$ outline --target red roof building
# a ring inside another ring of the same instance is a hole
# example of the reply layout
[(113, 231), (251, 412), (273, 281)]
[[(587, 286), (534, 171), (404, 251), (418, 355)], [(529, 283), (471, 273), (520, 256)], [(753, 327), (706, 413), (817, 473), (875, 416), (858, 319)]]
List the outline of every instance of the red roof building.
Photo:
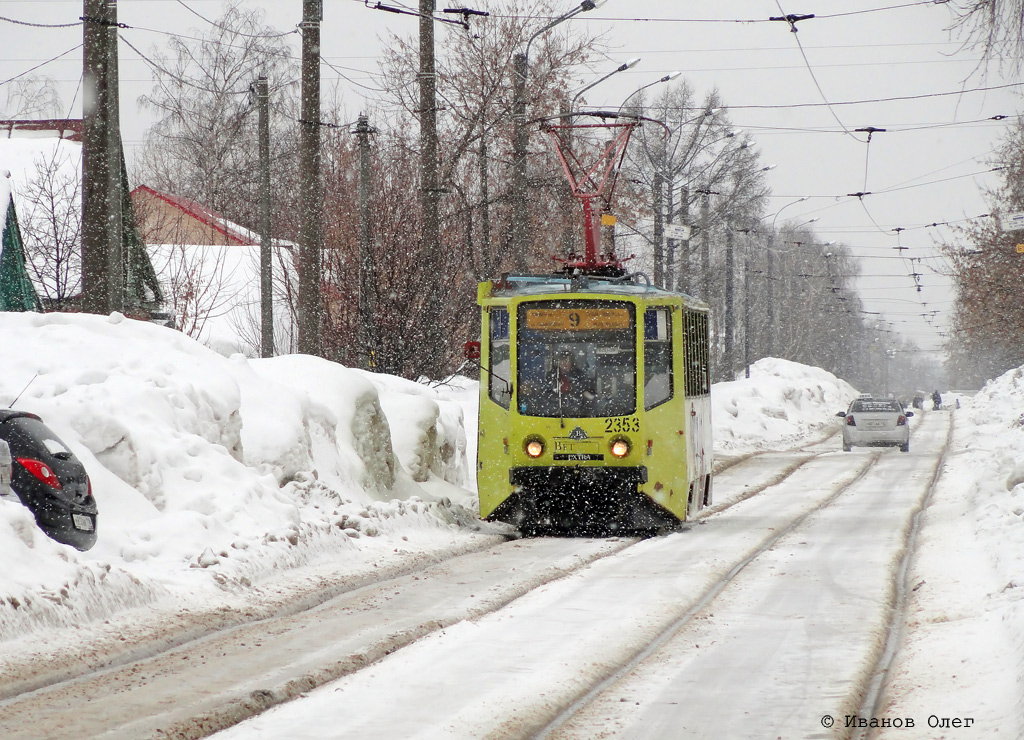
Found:
[(131, 193), (132, 202), (143, 239), (148, 244), (184, 244), (230, 246), (257, 246), (260, 242), (258, 235), (226, 219), (219, 214), (193, 201), (158, 191), (144, 185), (135, 188)]

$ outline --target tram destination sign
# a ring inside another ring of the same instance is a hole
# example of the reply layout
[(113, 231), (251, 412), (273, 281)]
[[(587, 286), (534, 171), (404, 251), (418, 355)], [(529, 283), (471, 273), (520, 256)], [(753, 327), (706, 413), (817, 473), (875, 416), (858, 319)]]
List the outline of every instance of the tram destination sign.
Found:
[(552, 309), (528, 309), (526, 313), (526, 327), (533, 330), (550, 331), (583, 330), (616, 330), (627, 329), (631, 327), (629, 310), (623, 308), (556, 308)]

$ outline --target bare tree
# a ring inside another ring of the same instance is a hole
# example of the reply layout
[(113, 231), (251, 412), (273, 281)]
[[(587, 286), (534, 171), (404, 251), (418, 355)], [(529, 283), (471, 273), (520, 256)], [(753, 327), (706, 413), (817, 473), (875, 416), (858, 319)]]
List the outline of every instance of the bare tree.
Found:
[(29, 267), (33, 274), (35, 284), (40, 288), (44, 304), (51, 309), (59, 309), (67, 305), (68, 299), (81, 291), (81, 164), (77, 146), (72, 145), (68, 150), (57, 144), (52, 155), (40, 155), (34, 162), (35, 174), (19, 197), (22, 219), (21, 225)]
[(0, 118), (20, 120), (38, 118), (57, 118), (65, 115), (63, 104), (54, 79), (48, 77), (35, 75), (27, 75), (9, 83), (4, 104), (0, 109)]
[(961, 0), (950, 4), (955, 17), (952, 28), (965, 33), (969, 44), (981, 50), (985, 58), (1002, 58), (1009, 62), (1019, 62), (1024, 59), (1024, 0)]
[[(286, 122), (294, 129), (294, 117), (280, 114), (288, 89), (293, 88), (296, 76), (287, 46), (279, 33), (262, 25), (262, 11), (246, 9), (242, 1), (233, 0), (215, 25), (194, 33), (198, 40), (170, 36), (171, 59), (160, 53), (154, 53), (154, 89), (139, 102), (161, 116), (148, 133), (137, 164), (138, 180), (156, 188), (199, 202), (242, 224), (258, 224), (258, 158), (256, 148), (256, 114), (249, 87), (260, 74), (268, 77), (278, 129)], [(275, 163), (284, 158), (281, 146), (293, 147), (294, 137), (274, 136), (277, 147), (272, 153)]]
[[(491, 18), (474, 19), (472, 33), (451, 30), (441, 35), (436, 56), (440, 151), (440, 221), (441, 255), (423, 255), (418, 239), (419, 206), (408, 198), (418, 192), (419, 174), (407, 164), (418, 156), (416, 75), (418, 70), (418, 46), (412, 38), (394, 38), (382, 63), (382, 87), (388, 91), (373, 123), (380, 133), (376, 136), (374, 178), (374, 248), (381, 259), (374, 267), (379, 283), (376, 301), (378, 320), (376, 356), (387, 366), (439, 376), (457, 365), (456, 349), (476, 331), (475, 282), (483, 276), (494, 276), (509, 264), (511, 211), (509, 207), (512, 137), (512, 58), (549, 8), (549, 4), (508, 0), (493, 8)], [(566, 94), (572, 72), (599, 48), (596, 39), (571, 30), (542, 36), (533, 44), (528, 92), (531, 118), (555, 111)], [(543, 138), (537, 135), (530, 156), (531, 216), (534, 222), (531, 263), (548, 267), (561, 225), (555, 189), (567, 187)], [(441, 318), (443, 346), (429, 346), (424, 333), (428, 302), (439, 298), (447, 308)], [(338, 212), (355, 213), (351, 203)]]
[[(958, 243), (947, 245), (944, 250), (951, 264), (956, 293), (949, 345), (951, 371), (961, 384), (976, 385), (1024, 363), (1024, 309), (1019, 298), (1024, 290), (1024, 274), (1020, 269), (1020, 255), (1015, 252), (1021, 233), (1004, 231), (998, 217), (974, 220), (960, 230)], [(1024, 210), (1024, 122), (1019, 117), (1007, 132), (995, 163), (1001, 166), (999, 187), (987, 193), (991, 211), (995, 216)]]
[(155, 268), (162, 281), (168, 286), (167, 296), (169, 307), (175, 317), (175, 326), (188, 336), (198, 339), (211, 318), (220, 316), (228, 312), (237, 298), (226, 289), (223, 248), (210, 246), (160, 245), (154, 250)]

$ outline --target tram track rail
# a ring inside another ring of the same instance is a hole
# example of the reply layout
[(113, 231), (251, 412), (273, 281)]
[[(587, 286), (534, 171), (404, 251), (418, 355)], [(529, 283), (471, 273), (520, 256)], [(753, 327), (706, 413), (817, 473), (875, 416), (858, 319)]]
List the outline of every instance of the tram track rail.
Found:
[[(710, 584), (697, 601), (632, 658), (610, 673), (561, 711), (555, 718), (532, 737), (551, 740), (584, 736), (578, 729), (563, 734), (564, 729), (575, 721), (578, 715), (609, 694), (625, 695), (618, 685), (634, 673), (697, 620), (706, 616), (715, 605), (716, 599), (738, 579), (749, 566), (803, 528), (804, 524), (841, 500), (869, 474), (882, 457), (883, 453), (873, 452), (863, 458), (871, 460), (856, 477), (845, 482), (813, 508), (794, 518), (783, 528), (736, 564), (721, 578)], [(910, 521), (903, 539), (903, 550), (893, 571), (891, 585), (891, 608), (885, 622), (885, 638), (869, 658), (869, 668), (863, 672), (863, 678), (851, 692), (852, 702), (846, 705), (848, 710), (859, 711), (859, 716), (870, 717), (875, 715), (884, 701), (888, 675), (897, 655), (903, 633), (903, 625), (910, 586), (908, 573), (922, 514), (926, 509), (939, 479), (952, 437), (951, 423), (941, 450), (935, 459), (924, 494), (910, 516)], [(833, 733), (826, 736), (854, 740), (867, 740), (872, 736), (869, 730), (860, 731), (844, 729), (844, 716), (840, 717)], [(766, 733), (769, 728), (764, 725), (761, 730)]]
[[(907, 613), (912, 588), (910, 570), (924, 513), (928, 508), (941, 478), (952, 443), (954, 432), (954, 417), (951, 416), (944, 447), (935, 465), (926, 495), (912, 517), (904, 551), (897, 568), (896, 577), (893, 582), (893, 605), (887, 627), (884, 646), (871, 673), (870, 681), (866, 685), (859, 712), (859, 717), (873, 717), (881, 714), (891, 673), (904, 638)], [(858, 740), (867, 740), (878, 734), (874, 729), (858, 729), (852, 737)]]
[[(465, 598), (476, 600), (444, 613), (416, 608), (416, 619), (395, 619), (392, 626), (366, 644), (351, 643), (328, 658), (321, 654), (312, 662), (277, 673), (276, 680), (233, 690), (179, 716), (155, 720), (143, 705), (132, 706), (137, 719), (129, 726), (104, 728), (105, 736), (138, 739), (146, 737), (197, 739), (251, 717), (335, 679), (349, 675), (459, 621), (483, 619), (543, 585), (572, 576), (602, 560), (619, 555), (643, 541), (632, 537), (588, 542), (581, 553), (579, 540), (516, 540), (434, 560), (385, 579), (367, 581), (353, 588), (333, 587), (336, 593), (311, 599), (311, 603), (293, 606), (290, 613), (246, 621), (167, 645), (165, 649), (131, 659), (130, 652), (73, 676), (28, 691), (10, 692), (0, 704), (0, 733), (6, 738), (32, 737), (31, 733), (19, 736), (17, 727), (39, 726), (31, 720), (67, 704), (72, 714), (81, 708), (74, 695), (90, 702), (102, 697), (104, 685), (121, 700), (136, 685), (152, 690), (153, 684), (194, 661), (204, 665), (213, 654), (247, 659), (260, 644), (260, 634), (291, 632), (290, 624), (313, 616), (322, 623), (323, 613), (357, 609), (353, 604), (362, 601), (365, 615), (376, 614), (380, 604), (416, 588), (415, 584), (447, 579), (457, 581), (460, 577), (454, 570), (459, 560), (490, 557), (497, 562), (511, 548), (534, 550), (548, 566), (528, 569), (532, 575), (523, 579), (509, 578), (515, 567), (496, 565), (494, 582), (473, 584)], [(779, 453), (772, 462), (765, 460), (772, 455), (762, 455), (760, 477), (749, 488), (702, 512), (693, 524), (699, 524), (787, 480), (814, 459), (831, 451)], [(699, 601), (676, 624), (690, 620), (750, 563), (827, 502), (806, 511), (732, 566), (724, 581), (710, 585)], [(719, 474), (721, 485), (745, 475), (743, 462), (755, 459), (757, 455), (735, 462)], [(830, 502), (870, 468), (879, 453), (861, 456), (858, 475), (828, 497)], [(68, 724), (67, 718), (53, 724), (75, 728), (66, 737), (82, 737), (80, 716)], [(555, 547), (562, 561), (551, 566), (551, 554), (543, 555), (543, 547)], [(92, 706), (88, 713), (94, 722), (103, 711)], [(168, 704), (167, 696), (155, 696), (152, 702)], [(657, 648), (654, 644), (635, 661)]]
[[(537, 740), (547, 740), (582, 708), (590, 704), (594, 698), (615, 684), (658, 651), (664, 644), (675, 636), (686, 626), (690, 624), (754, 561), (776, 546), (778, 542), (795, 531), (809, 518), (832, 504), (865, 476), (881, 455), (874, 453), (867, 458), (867, 462), (855, 476), (845, 481), (829, 495), (812, 508), (805, 511), (780, 528), (770, 537), (732, 566), (724, 576), (710, 584), (687, 611), (669, 625), (641, 651), (615, 671), (596, 684), (584, 695), (567, 708), (552, 722), (536, 734)], [(804, 460), (792, 467), (788, 474), (782, 476), (776, 485), (805, 464)], [(748, 499), (770, 485), (766, 485), (760, 489), (732, 504)]]
[[(135, 680), (150, 667), (166, 661), (172, 655), (182, 664), (189, 662), (188, 653), (222, 640), (247, 647), (255, 643), (254, 633), (273, 629), (319, 610), (329, 609), (331, 603), (373, 590), (402, 589), (408, 581), (429, 580), (434, 569), (450, 567), (457, 560), (516, 546), (532, 547), (541, 540), (513, 540), (496, 546), (489, 544), (462, 552), (451, 558), (427, 557), (416, 566), (392, 569), (384, 578), (366, 575), (340, 583), (328, 583), (315, 593), (297, 599), (275, 613), (257, 610), (249, 613), (217, 613), (195, 622), (182, 622), (177, 631), (143, 639), (134, 645), (114, 640), (116, 649), (105, 652), (98, 646), (87, 658), (56, 669), (41, 664), (39, 671), (27, 679), (6, 681), (0, 688), (0, 728), (5, 738), (18, 738), (15, 718), (28, 701), (44, 707), (47, 695), (66, 696), (69, 691), (91, 692), (89, 686)], [(612, 556), (642, 541), (636, 537), (602, 541), (603, 546), (565, 566), (537, 571), (538, 575), (492, 599), (485, 608), (478, 607), (441, 618), (424, 618), (420, 623), (406, 626), (365, 650), (351, 650), (349, 655), (335, 658), (330, 666), (305, 671), (272, 687), (256, 689), (231, 698), (220, 707), (205, 708), (198, 716), (184, 718), (160, 729), (160, 737), (199, 738), (275, 706), (320, 685), (360, 669), (433, 632), (463, 619), (478, 619), (501, 608), (531, 590), (579, 571), (599, 559)], [(719, 512), (787, 478), (812, 456), (800, 456), (738, 499), (708, 509), (704, 515)], [(575, 550), (574, 540), (553, 540)], [(137, 727), (124, 737), (142, 738)]]

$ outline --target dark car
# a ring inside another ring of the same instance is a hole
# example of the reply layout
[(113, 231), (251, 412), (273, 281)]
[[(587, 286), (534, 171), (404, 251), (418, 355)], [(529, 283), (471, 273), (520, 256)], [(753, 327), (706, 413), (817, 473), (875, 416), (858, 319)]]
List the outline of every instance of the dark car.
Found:
[(97, 533), (97, 506), (91, 490), (91, 484), (85, 468), (64, 443), (35, 414), (11, 409), (0, 409), (0, 437), (9, 447), (12, 460), (11, 490), (33, 514), (39, 527), (52, 539), (86, 551), (95, 544)]

